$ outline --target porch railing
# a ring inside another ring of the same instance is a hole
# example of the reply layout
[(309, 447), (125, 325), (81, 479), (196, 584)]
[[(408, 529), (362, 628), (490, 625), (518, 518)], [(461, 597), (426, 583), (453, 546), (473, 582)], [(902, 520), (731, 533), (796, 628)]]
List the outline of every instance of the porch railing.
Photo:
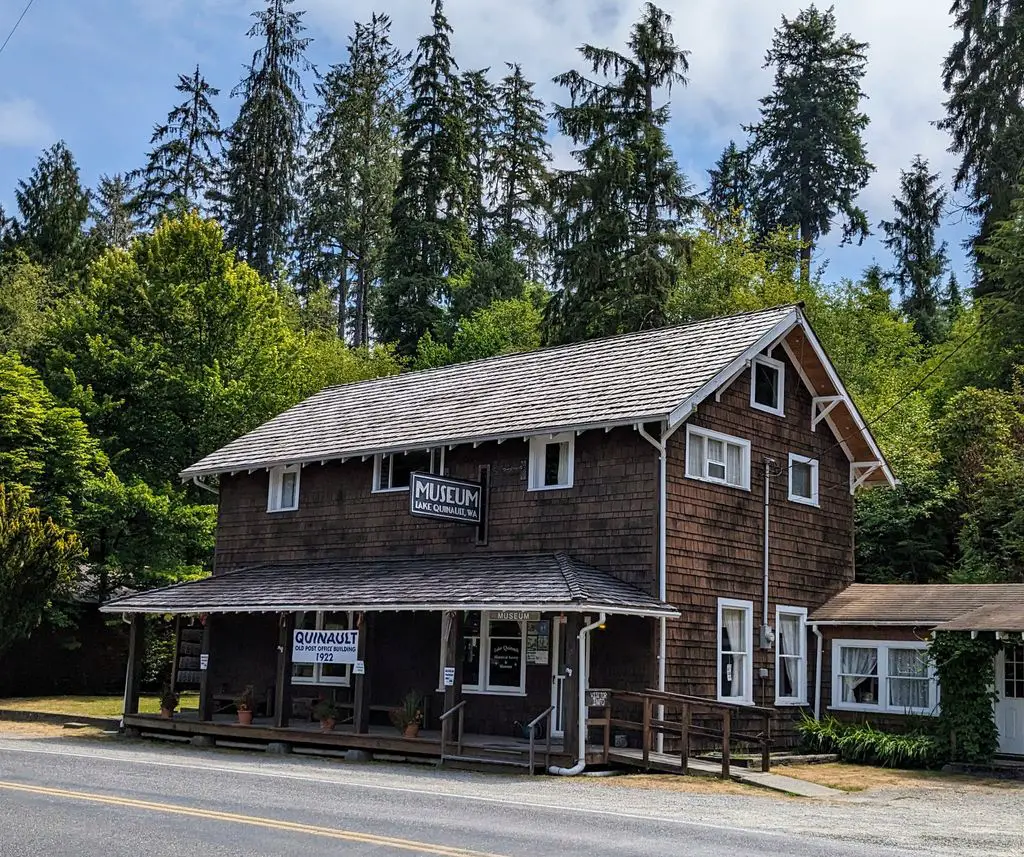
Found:
[(447, 745), (450, 739), (451, 719), (457, 712), (457, 733), (456, 754), (461, 756), (463, 747), (464, 725), (464, 708), (468, 701), (464, 699), (442, 714), (439, 719), (441, 723), (441, 744), (440, 751), (442, 763), (446, 756)]
[[(611, 753), (611, 727), (641, 732), (642, 764), (645, 769), (650, 769), (650, 757), (654, 736), (659, 733), (680, 739), (679, 756), (682, 773), (687, 773), (692, 737), (712, 739), (721, 745), (722, 778), (730, 777), (731, 745), (734, 740), (760, 745), (762, 770), (766, 772), (770, 770), (770, 727), (774, 709), (756, 706), (728, 704), (706, 698), (651, 690), (641, 692), (602, 690), (596, 692), (606, 695), (603, 716), (587, 720), (589, 727), (603, 727), (603, 759), (607, 764)], [(643, 707), (641, 722), (613, 717), (612, 705), (616, 702), (639, 704)], [(762, 730), (759, 734), (735, 732), (732, 727), (735, 715), (761, 718)], [(715, 729), (694, 723), (694, 713), (721, 718), (721, 729)], [(654, 715), (656, 704), (679, 711), (679, 720), (658, 719)]]
[[(537, 726), (546, 718), (549, 718), (556, 706), (550, 705), (547, 709), (527, 724), (526, 728), (529, 730), (529, 771), (532, 776), (535, 772), (535, 743)], [(545, 731), (546, 735), (546, 742), (544, 771), (546, 771), (550, 765), (551, 747), (551, 725), (549, 722), (548, 727)]]

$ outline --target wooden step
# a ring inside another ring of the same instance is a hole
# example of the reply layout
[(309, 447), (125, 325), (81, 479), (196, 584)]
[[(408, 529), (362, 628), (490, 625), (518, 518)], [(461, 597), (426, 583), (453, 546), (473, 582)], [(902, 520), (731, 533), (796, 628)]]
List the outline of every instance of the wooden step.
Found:
[(480, 756), (457, 755), (453, 754), (447, 754), (442, 757), (442, 764), (446, 764), (450, 762), (454, 762), (462, 764), (470, 764), (491, 766), (510, 767), (529, 769), (530, 766), (528, 761)]

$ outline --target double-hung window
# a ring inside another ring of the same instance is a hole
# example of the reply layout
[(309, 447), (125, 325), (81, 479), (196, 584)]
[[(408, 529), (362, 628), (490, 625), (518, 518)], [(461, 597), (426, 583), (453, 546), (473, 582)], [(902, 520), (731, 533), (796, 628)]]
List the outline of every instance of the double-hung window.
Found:
[(818, 506), (819, 502), (818, 491), (818, 460), (790, 453), (788, 471), (788, 499), (792, 502)]
[(806, 608), (778, 606), (776, 610), (776, 705), (799, 705), (807, 702)]
[(895, 713), (933, 714), (938, 701), (937, 684), (934, 671), (927, 657), (927, 646), (923, 643), (901, 642), (880, 642), (860, 640), (838, 640), (833, 642), (832, 658), (833, 679), (832, 708)]
[[(501, 618), (485, 611), (469, 611), (463, 614), (463, 630), (462, 691), (497, 694), (525, 694), (526, 640), (526, 621)], [(444, 658), (444, 645), (442, 641), (440, 662), (443, 676)]]
[(373, 493), (393, 491), (408, 491), (411, 474), (415, 472), (425, 472), (439, 474), (444, 473), (444, 446), (438, 448), (391, 453), (377, 454), (374, 459)]
[(690, 478), (732, 486), (750, 490), (750, 445), (749, 441), (701, 428), (687, 425), (687, 438), (686, 475)]
[(272, 512), (294, 511), (298, 509), (301, 465), (279, 466), (271, 468), (269, 478), (268, 502), (267, 511)]
[(751, 361), (751, 396), (750, 401), (751, 407), (780, 416), (784, 416), (784, 401), (785, 363), (763, 355), (759, 355)]
[(753, 699), (752, 663), (753, 649), (753, 605), (751, 601), (720, 598), (718, 602), (718, 700), (726, 702), (751, 703)]
[[(332, 685), (349, 686), (350, 680), (351, 664), (311, 663), (292, 663), (292, 684)], [(295, 630), (349, 630), (353, 628), (353, 614), (348, 612), (303, 611), (296, 615)]]
[(529, 490), (534, 491), (555, 489), (572, 487), (574, 476), (574, 433), (569, 432), (556, 435), (543, 435), (530, 438), (528, 476)]

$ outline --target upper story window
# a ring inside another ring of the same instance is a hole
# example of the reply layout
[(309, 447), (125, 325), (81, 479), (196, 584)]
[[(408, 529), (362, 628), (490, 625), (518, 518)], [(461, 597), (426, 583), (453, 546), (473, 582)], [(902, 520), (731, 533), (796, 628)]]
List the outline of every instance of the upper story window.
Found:
[(298, 508), (301, 465), (294, 465), (273, 467), (270, 471), (268, 497), (268, 512), (292, 511)]
[(926, 644), (914, 642), (880, 642), (865, 640), (835, 640), (832, 649), (832, 708), (839, 709), (911, 714), (935, 714), (938, 692), (934, 671), (928, 661)]
[(818, 491), (818, 461), (810, 458), (791, 453), (789, 457), (789, 465), (788, 469), (789, 479), (788, 499), (793, 502), (817, 506), (819, 502)]
[(750, 490), (750, 442), (744, 440), (705, 429), (687, 425), (687, 438), (686, 475), (690, 478), (723, 484)]
[(784, 398), (785, 366), (783, 362), (761, 355), (754, 357), (751, 366), (751, 407), (781, 416), (784, 415)]
[(373, 492), (380, 492), (409, 490), (411, 472), (444, 473), (444, 447), (431, 449), (394, 453), (377, 454), (374, 459)]
[(574, 441), (575, 435), (571, 432), (552, 436), (548, 435), (536, 436), (530, 439), (528, 484), (531, 491), (572, 487), (574, 475)]

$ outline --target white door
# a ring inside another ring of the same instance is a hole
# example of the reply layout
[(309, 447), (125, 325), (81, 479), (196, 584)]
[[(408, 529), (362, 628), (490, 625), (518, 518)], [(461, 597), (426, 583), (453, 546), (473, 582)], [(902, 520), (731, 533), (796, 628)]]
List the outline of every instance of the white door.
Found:
[(996, 672), (998, 699), (996, 706), (996, 720), (999, 733), (999, 753), (1024, 755), (1024, 645), (1015, 645), (1006, 647), (997, 657), (997, 667)]
[(551, 734), (554, 739), (564, 737), (564, 718), (563, 701), (565, 676), (563, 666), (565, 662), (565, 634), (558, 617), (554, 616), (551, 620), (552, 627), (551, 648), (552, 680), (552, 690), (551, 703), (554, 707), (551, 723)]

